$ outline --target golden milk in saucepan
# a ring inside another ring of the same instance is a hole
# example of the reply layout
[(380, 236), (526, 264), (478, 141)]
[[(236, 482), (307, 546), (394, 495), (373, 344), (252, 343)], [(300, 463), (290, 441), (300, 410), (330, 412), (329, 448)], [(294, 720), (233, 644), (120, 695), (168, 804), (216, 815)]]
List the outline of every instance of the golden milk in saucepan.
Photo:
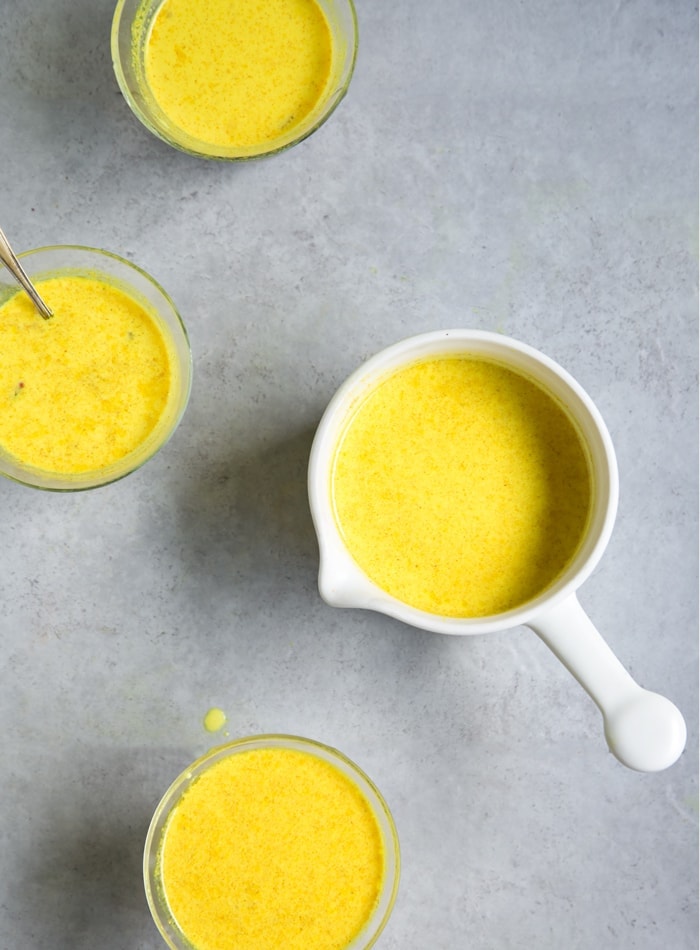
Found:
[(503, 365), (481, 358), (447, 356), (419, 361), (383, 378), (356, 407), (343, 432), (335, 455), (332, 473), (332, 493), (336, 521), (348, 549), (364, 572), (382, 589), (407, 604), (430, 613), (454, 617), (484, 617), (518, 607), (549, 587), (570, 563), (586, 531), (592, 495), (590, 467), (582, 439), (565, 409), (539, 385)]

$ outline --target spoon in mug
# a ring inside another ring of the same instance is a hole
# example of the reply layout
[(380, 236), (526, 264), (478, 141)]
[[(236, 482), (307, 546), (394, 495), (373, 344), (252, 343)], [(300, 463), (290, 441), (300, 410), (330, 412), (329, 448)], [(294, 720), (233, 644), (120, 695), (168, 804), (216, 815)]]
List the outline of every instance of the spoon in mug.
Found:
[(53, 312), (46, 304), (37, 292), (12, 249), (2, 229), (0, 229), (0, 260), (8, 269), (28, 294), (37, 309), (43, 318), (47, 319), (51, 317)]

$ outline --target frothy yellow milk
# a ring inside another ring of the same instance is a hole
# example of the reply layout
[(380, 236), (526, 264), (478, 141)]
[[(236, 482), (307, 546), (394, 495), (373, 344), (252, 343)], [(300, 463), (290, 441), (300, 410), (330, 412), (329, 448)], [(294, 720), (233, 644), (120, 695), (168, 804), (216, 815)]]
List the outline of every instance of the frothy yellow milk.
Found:
[(175, 354), (155, 319), (141, 303), (119, 287), (98, 278), (68, 275), (35, 280), (36, 288), (54, 312), (50, 320), (41, 319), (25, 292), (18, 292), (0, 307), (0, 447), (19, 461), (50, 473), (71, 474), (97, 471), (120, 460), (143, 444), (156, 428), (168, 404), (175, 373)]
[(330, 80), (333, 60), (333, 47), (330, 26), (316, 0), (164, 0), (155, 16), (145, 50), (146, 81), (158, 105), (173, 124), (200, 142), (221, 147), (266, 146), (299, 125), (321, 101)]
[(568, 413), (542, 386), (498, 363), (480, 358), (447, 356), (419, 361), (382, 379), (356, 407), (343, 432), (333, 461), (332, 492), (336, 521), (348, 549), (364, 572), (381, 588), (410, 606), (435, 614), (462, 618), (490, 616), (520, 606), (550, 586), (571, 562), (586, 531), (593, 494), (587, 449)]
[(172, 811), (165, 826), (158, 859), (158, 879), (171, 914), (195, 950), (325, 950), (345, 948), (362, 929), (377, 905), (384, 877), (385, 858), (379, 827), (370, 806), (360, 789), (334, 765), (305, 752), (281, 748), (244, 751), (219, 760), (195, 780)]

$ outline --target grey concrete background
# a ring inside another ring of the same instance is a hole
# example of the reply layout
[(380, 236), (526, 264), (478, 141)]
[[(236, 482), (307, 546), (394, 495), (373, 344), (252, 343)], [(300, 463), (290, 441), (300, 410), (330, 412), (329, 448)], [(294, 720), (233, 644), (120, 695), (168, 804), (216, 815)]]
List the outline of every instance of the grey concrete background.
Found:
[[(0, 709), (3, 721), (0, 820), (0, 947), (4, 950), (156, 950), (162, 945), (145, 905), (140, 874), (141, 850), (150, 815), (167, 784), (195, 757), (226, 737), (205, 732), (202, 717), (215, 704), (228, 713), (228, 738), (273, 730), (302, 734), (339, 747), (371, 774), (394, 811), (403, 850), (403, 881), (394, 914), (377, 946), (385, 950), (607, 950), (693, 950), (697, 943), (697, 10), (685, 0), (357, 2), (362, 41), (351, 92), (329, 123), (301, 146), (272, 160), (237, 167), (197, 160), (169, 148), (142, 129), (119, 94), (110, 61), (111, 0), (3, 0), (0, 13), (0, 223), (18, 250), (54, 243), (89, 243), (129, 257), (151, 272), (175, 299), (190, 331), (196, 373), (190, 408), (170, 445), (142, 470), (114, 486), (78, 495), (43, 494), (5, 481), (0, 486)], [(596, 707), (529, 629), (516, 629), (486, 638), (449, 638), (414, 630), (376, 614), (329, 609), (316, 594), (317, 551), (305, 493), (306, 461), (314, 429), (334, 389), (364, 358), (405, 335), (459, 325), (502, 331), (543, 349), (573, 374), (597, 401), (616, 443), (621, 473), (621, 506), (611, 545), (580, 599), (619, 657), (642, 684), (672, 697), (689, 720), (689, 747), (677, 765), (656, 776), (628, 772), (607, 752)]]

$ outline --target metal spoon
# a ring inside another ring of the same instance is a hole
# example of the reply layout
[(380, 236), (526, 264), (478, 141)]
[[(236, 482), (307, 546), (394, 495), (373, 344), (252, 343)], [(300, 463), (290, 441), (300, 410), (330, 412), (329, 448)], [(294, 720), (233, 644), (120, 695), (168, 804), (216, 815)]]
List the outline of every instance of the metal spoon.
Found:
[(2, 229), (0, 229), (0, 260), (8, 269), (25, 290), (44, 319), (50, 318), (53, 313), (37, 292), (12, 249)]

